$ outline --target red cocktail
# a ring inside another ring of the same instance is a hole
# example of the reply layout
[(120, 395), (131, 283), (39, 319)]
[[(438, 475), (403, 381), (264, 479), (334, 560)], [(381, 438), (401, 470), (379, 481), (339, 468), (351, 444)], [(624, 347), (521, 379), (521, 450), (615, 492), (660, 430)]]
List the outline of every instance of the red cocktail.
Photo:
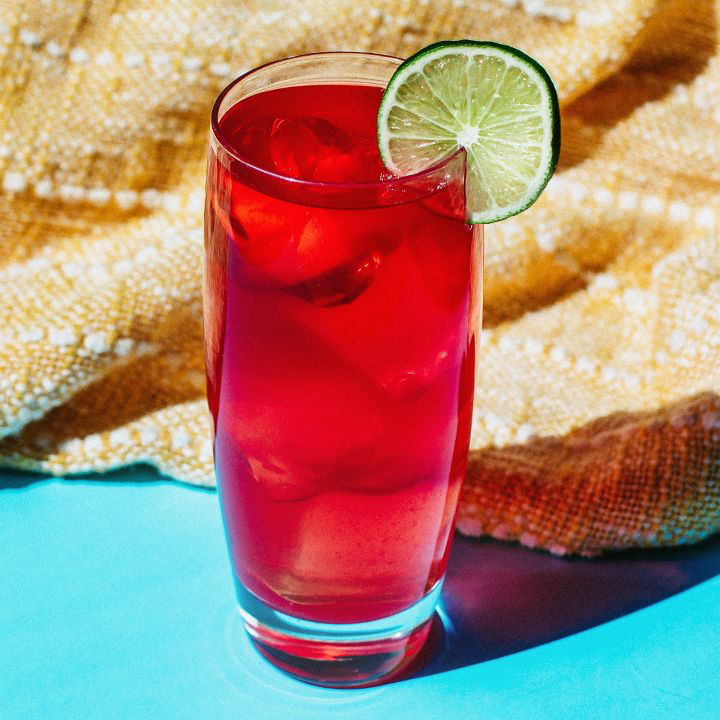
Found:
[(464, 223), (461, 154), (417, 175), (397, 179), (383, 168), (377, 149), (375, 122), (383, 87), (398, 63), (394, 59), (356, 54), (329, 54), (296, 58), (267, 66), (238, 80), (223, 93), (214, 107), (207, 190), (205, 294), (208, 401), (213, 418), (215, 460), (227, 535), (241, 608), (249, 631), (259, 649), (276, 664), (308, 681), (341, 686), (367, 684), (405, 667), (422, 645), (444, 573), (460, 487), (466, 466), (472, 409), (475, 352), (479, 321), (482, 230)]

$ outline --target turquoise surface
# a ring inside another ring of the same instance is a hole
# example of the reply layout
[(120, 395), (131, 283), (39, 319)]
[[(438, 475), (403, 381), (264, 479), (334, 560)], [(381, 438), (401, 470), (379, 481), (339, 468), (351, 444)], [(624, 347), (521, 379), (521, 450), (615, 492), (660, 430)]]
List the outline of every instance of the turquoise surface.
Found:
[(324, 718), (401, 720), (405, 718), (552, 719), (716, 719), (720, 717), (720, 544), (716, 539), (694, 548), (618, 555), (599, 561), (569, 561), (492, 541), (455, 540), (444, 596), (447, 631), (429, 664), (415, 677), (378, 688), (348, 691), (318, 689), (289, 679), (264, 662), (247, 643), (236, 612), (216, 494), (160, 481), (151, 470), (140, 468), (113, 474), (110, 481), (94, 477), (62, 481), (0, 471), (0, 716), (1, 720), (226, 719)]

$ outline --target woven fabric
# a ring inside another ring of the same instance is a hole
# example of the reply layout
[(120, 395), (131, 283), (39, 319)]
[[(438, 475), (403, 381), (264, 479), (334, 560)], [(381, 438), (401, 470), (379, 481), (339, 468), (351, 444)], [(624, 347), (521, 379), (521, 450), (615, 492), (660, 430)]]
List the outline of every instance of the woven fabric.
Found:
[(484, 339), (480, 356), (470, 466), (459, 513), (459, 530), (474, 535), (489, 534), (562, 553), (597, 554), (605, 549), (693, 542), (720, 528), (720, 56), (716, 43), (720, 4), (710, 0), (300, 0), (3, 0), (0, 11), (0, 464), (58, 474), (102, 471), (144, 460), (184, 483), (214, 484), (202, 367), (201, 288), (203, 179), (210, 104), (224, 85), (244, 70), (278, 57), (317, 50), (354, 49), (406, 56), (438, 38), (480, 37), (517, 45), (542, 61), (556, 81), (563, 111), (563, 148), (559, 170), (539, 202), (524, 214), (487, 229)]

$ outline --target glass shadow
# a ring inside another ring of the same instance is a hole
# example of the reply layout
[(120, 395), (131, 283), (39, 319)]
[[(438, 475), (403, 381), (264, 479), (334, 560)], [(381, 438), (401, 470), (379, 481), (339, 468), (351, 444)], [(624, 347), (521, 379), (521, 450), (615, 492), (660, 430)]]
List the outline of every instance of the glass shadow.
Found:
[(475, 664), (521, 651), (574, 634), (628, 614), (690, 588), (720, 573), (720, 535), (697, 545), (667, 549), (633, 550), (609, 554), (598, 559), (565, 559), (511, 544), (488, 539), (472, 539), (458, 536), (454, 541), (435, 631), (432, 657), (414, 676), (419, 677)]

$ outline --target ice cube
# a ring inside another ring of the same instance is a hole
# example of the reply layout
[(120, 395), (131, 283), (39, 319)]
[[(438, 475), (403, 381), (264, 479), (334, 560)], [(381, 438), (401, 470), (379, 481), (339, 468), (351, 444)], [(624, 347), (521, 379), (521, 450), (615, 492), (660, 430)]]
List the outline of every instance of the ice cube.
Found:
[(382, 393), (345, 365), (321, 339), (313, 334), (297, 315), (294, 299), (278, 294), (271, 298), (256, 290), (228, 285), (227, 322), (242, 339), (242, 352), (226, 352), (223, 361), (223, 380), (220, 424), (227, 426), (239, 451), (246, 457), (256, 480), (266, 486), (268, 494), (277, 499), (296, 499), (311, 496), (319, 487), (337, 482), (338, 475), (343, 475), (343, 458), (363, 457), (366, 449), (382, 441), (387, 429)]
[[(435, 251), (434, 241), (417, 251), (413, 244), (423, 230), (408, 222), (404, 226), (409, 236), (382, 259), (372, 272), (372, 281), (352, 302), (338, 303), (326, 312), (304, 313), (302, 319), (309, 329), (323, 339), (344, 362), (389, 394), (407, 397), (416, 394), (458, 362), (463, 352), (468, 313), (467, 294), (469, 268), (466, 249), (464, 267), (454, 258), (455, 250), (448, 246), (446, 256)], [(446, 232), (436, 240), (441, 245), (443, 237), (450, 246), (457, 241)], [(437, 274), (424, 266), (428, 262), (438, 263)], [(456, 273), (458, 277), (447, 281), (446, 274)], [(457, 297), (464, 286), (465, 296)]]
[[(252, 284), (271, 289), (280, 289), (321, 307), (329, 307), (351, 302), (369, 287), (383, 261), (395, 248), (400, 238), (381, 211), (363, 211), (359, 217), (351, 211), (297, 206), (270, 198), (263, 202), (261, 194), (247, 189), (235, 204), (232, 212), (235, 242), (241, 256), (247, 263), (241, 270), (243, 277)], [(245, 220), (241, 227), (239, 218)]]
[(265, 118), (256, 118), (240, 125), (230, 135), (231, 142), (239, 155), (245, 158), (258, 167), (269, 170), (273, 170), (273, 162), (268, 149), (270, 136), (274, 120), (273, 118), (263, 117)]
[(306, 281), (298, 283), (290, 288), (291, 293), (320, 307), (332, 307), (349, 303), (357, 298), (370, 287), (376, 271), (383, 261), (383, 256), (379, 250), (373, 250), (363, 254), (322, 273)]
[(298, 242), (309, 215), (309, 208), (268, 196), (240, 183), (233, 183), (231, 204), (228, 215), (231, 236), (243, 259), (251, 266), (265, 266), (277, 259), (289, 245), (293, 246)]
[(349, 132), (322, 118), (293, 116), (274, 120), (269, 136), (268, 150), (276, 169), (282, 174), (301, 179), (325, 182), (371, 182), (378, 179), (383, 169), (379, 156), (375, 139), (365, 138)]

